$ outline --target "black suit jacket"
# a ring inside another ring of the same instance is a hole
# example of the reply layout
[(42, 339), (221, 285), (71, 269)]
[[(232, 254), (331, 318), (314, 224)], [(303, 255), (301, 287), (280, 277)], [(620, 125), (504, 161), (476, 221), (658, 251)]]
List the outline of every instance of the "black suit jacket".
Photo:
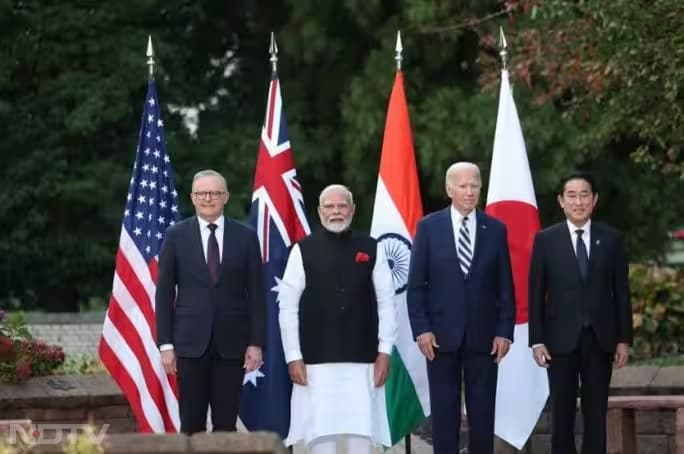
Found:
[(222, 257), (220, 277), (216, 285), (212, 285), (208, 268), (204, 254), (198, 219), (194, 217), (183, 220), (168, 229), (160, 251), (156, 295), (157, 345), (173, 344), (178, 357), (199, 357), (206, 353), (213, 333), (213, 344), (223, 358), (242, 358), (247, 345), (263, 346), (265, 342), (266, 316), (265, 292), (261, 259), (257, 235), (252, 229), (238, 222), (225, 218)]
[(589, 270), (586, 282), (581, 280), (576, 257), (567, 223), (563, 221), (537, 233), (535, 238), (529, 276), (529, 345), (545, 344), (552, 356), (556, 353), (569, 353), (576, 347), (582, 327), (580, 305), (585, 304), (591, 316), (591, 322), (599, 344), (605, 352), (614, 352), (617, 342), (632, 343), (632, 316), (628, 278), (628, 267), (623, 236), (620, 232), (604, 224), (592, 221), (590, 229)]

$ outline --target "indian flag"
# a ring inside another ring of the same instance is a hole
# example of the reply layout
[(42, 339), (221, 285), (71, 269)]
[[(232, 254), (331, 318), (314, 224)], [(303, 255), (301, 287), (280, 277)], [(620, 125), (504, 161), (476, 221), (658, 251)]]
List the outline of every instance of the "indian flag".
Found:
[(516, 322), (514, 334), (514, 341), (508, 354), (499, 366), (497, 385), (495, 420), (495, 434), (521, 450), (535, 426), (544, 407), (549, 392), (546, 370), (536, 366), (528, 342), (528, 272), (535, 233), (540, 229), (540, 224), (532, 179), (523, 135), (509, 81), (508, 71), (503, 69), (486, 208), (486, 212), (504, 223), (507, 227), (516, 298)]
[(428, 416), (430, 411), (426, 362), (413, 339), (409, 321), (406, 300), (407, 281), (412, 242), (417, 224), (423, 213), (411, 130), (402, 72), (397, 71), (389, 102), (384, 134), (377, 187), (372, 219), (371, 234), (383, 246), (389, 260), (394, 282), (398, 324), (398, 335), (391, 359), (390, 374), (385, 386), (388, 431), (382, 430), (387, 438), (382, 444), (392, 447)]

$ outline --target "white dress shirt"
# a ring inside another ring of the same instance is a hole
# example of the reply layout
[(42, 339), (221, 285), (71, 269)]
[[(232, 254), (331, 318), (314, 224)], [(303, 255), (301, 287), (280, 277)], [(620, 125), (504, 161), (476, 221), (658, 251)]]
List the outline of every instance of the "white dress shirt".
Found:
[(589, 218), (583, 226), (579, 227), (576, 226), (568, 220), (566, 220), (567, 225), (570, 233), (572, 246), (576, 255), (577, 253), (576, 246), (577, 236), (576, 231), (581, 229), (583, 232), (582, 237), (582, 241), (584, 242), (587, 253), (587, 257), (590, 257), (591, 251), (590, 252), (591, 224), (591, 220)]
[[(208, 245), (208, 241), (211, 231), (208, 226), (211, 223), (198, 216), (197, 217), (199, 225), (205, 262), (207, 261)], [(219, 262), (222, 263), (223, 251), (223, 235), (225, 224), (225, 219), (222, 214), (213, 224), (217, 225), (215, 236), (217, 240), (219, 249)], [(160, 351), (170, 350), (174, 349), (173, 344), (164, 344), (159, 347)]]
[[(468, 220), (466, 221), (466, 225), (469, 235), (469, 244), (471, 252), (474, 254), (475, 248), (474, 250), (476, 235), (476, 212), (474, 210), (467, 214)], [(460, 238), (460, 230), (463, 223), (464, 216), (461, 214), (451, 205), (450, 211), (455, 243), (457, 246)]]
[[(208, 242), (211, 231), (208, 226), (211, 223), (198, 216), (198, 220), (199, 224), (203, 250), (206, 263), (207, 259), (208, 247)], [(219, 262), (222, 263), (223, 252), (222, 254), (225, 222), (225, 217), (222, 215), (213, 222), (217, 226), (215, 235), (218, 243), (219, 251)]]

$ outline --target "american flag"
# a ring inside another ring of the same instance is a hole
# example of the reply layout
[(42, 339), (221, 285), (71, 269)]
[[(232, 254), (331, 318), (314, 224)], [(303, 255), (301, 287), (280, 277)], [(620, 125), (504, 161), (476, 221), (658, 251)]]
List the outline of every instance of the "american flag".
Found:
[(116, 261), (112, 292), (104, 323), (99, 349), (100, 358), (129, 401), (141, 432), (177, 432), (180, 427), (176, 384), (174, 377), (165, 375), (157, 346), (154, 299), (158, 269), (158, 255), (166, 228), (179, 220), (178, 195), (175, 189), (172, 166), (165, 146), (164, 128), (155, 83), (149, 80), (135, 161), (128, 191)]
[(311, 233), (304, 210), (302, 189), (298, 181), (283, 111), (279, 79), (274, 71), (269, 87), (266, 114), (259, 145), (250, 215), (250, 222), (258, 234), (264, 268), (267, 297), (267, 343), (264, 353), (264, 363), (261, 368), (245, 375), (240, 417), (247, 430), (265, 430), (277, 432), (282, 438), (286, 438), (289, 428), (289, 420), (291, 385), (283, 352), (278, 321), (278, 288), (286, 263), (290, 245)]

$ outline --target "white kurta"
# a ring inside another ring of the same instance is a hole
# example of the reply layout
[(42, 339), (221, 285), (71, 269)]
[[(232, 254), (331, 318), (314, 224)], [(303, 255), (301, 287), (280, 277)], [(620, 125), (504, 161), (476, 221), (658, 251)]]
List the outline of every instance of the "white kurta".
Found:
[[(307, 386), (293, 385), (290, 430), (285, 444), (289, 446), (303, 440), (307, 443), (320, 436), (350, 434), (368, 437), (378, 443), (389, 439), (384, 392), (384, 387), (374, 387), (374, 364), (356, 363), (306, 365)], [(294, 245), (290, 254), (279, 290), (279, 321), (285, 356), (288, 363), (302, 358), (299, 336), (299, 301), (306, 285), (306, 279), (299, 245)], [(390, 354), (396, 338), (397, 325), (393, 283), (390, 268), (383, 248), (378, 245), (372, 276), (378, 306), (378, 352)]]

